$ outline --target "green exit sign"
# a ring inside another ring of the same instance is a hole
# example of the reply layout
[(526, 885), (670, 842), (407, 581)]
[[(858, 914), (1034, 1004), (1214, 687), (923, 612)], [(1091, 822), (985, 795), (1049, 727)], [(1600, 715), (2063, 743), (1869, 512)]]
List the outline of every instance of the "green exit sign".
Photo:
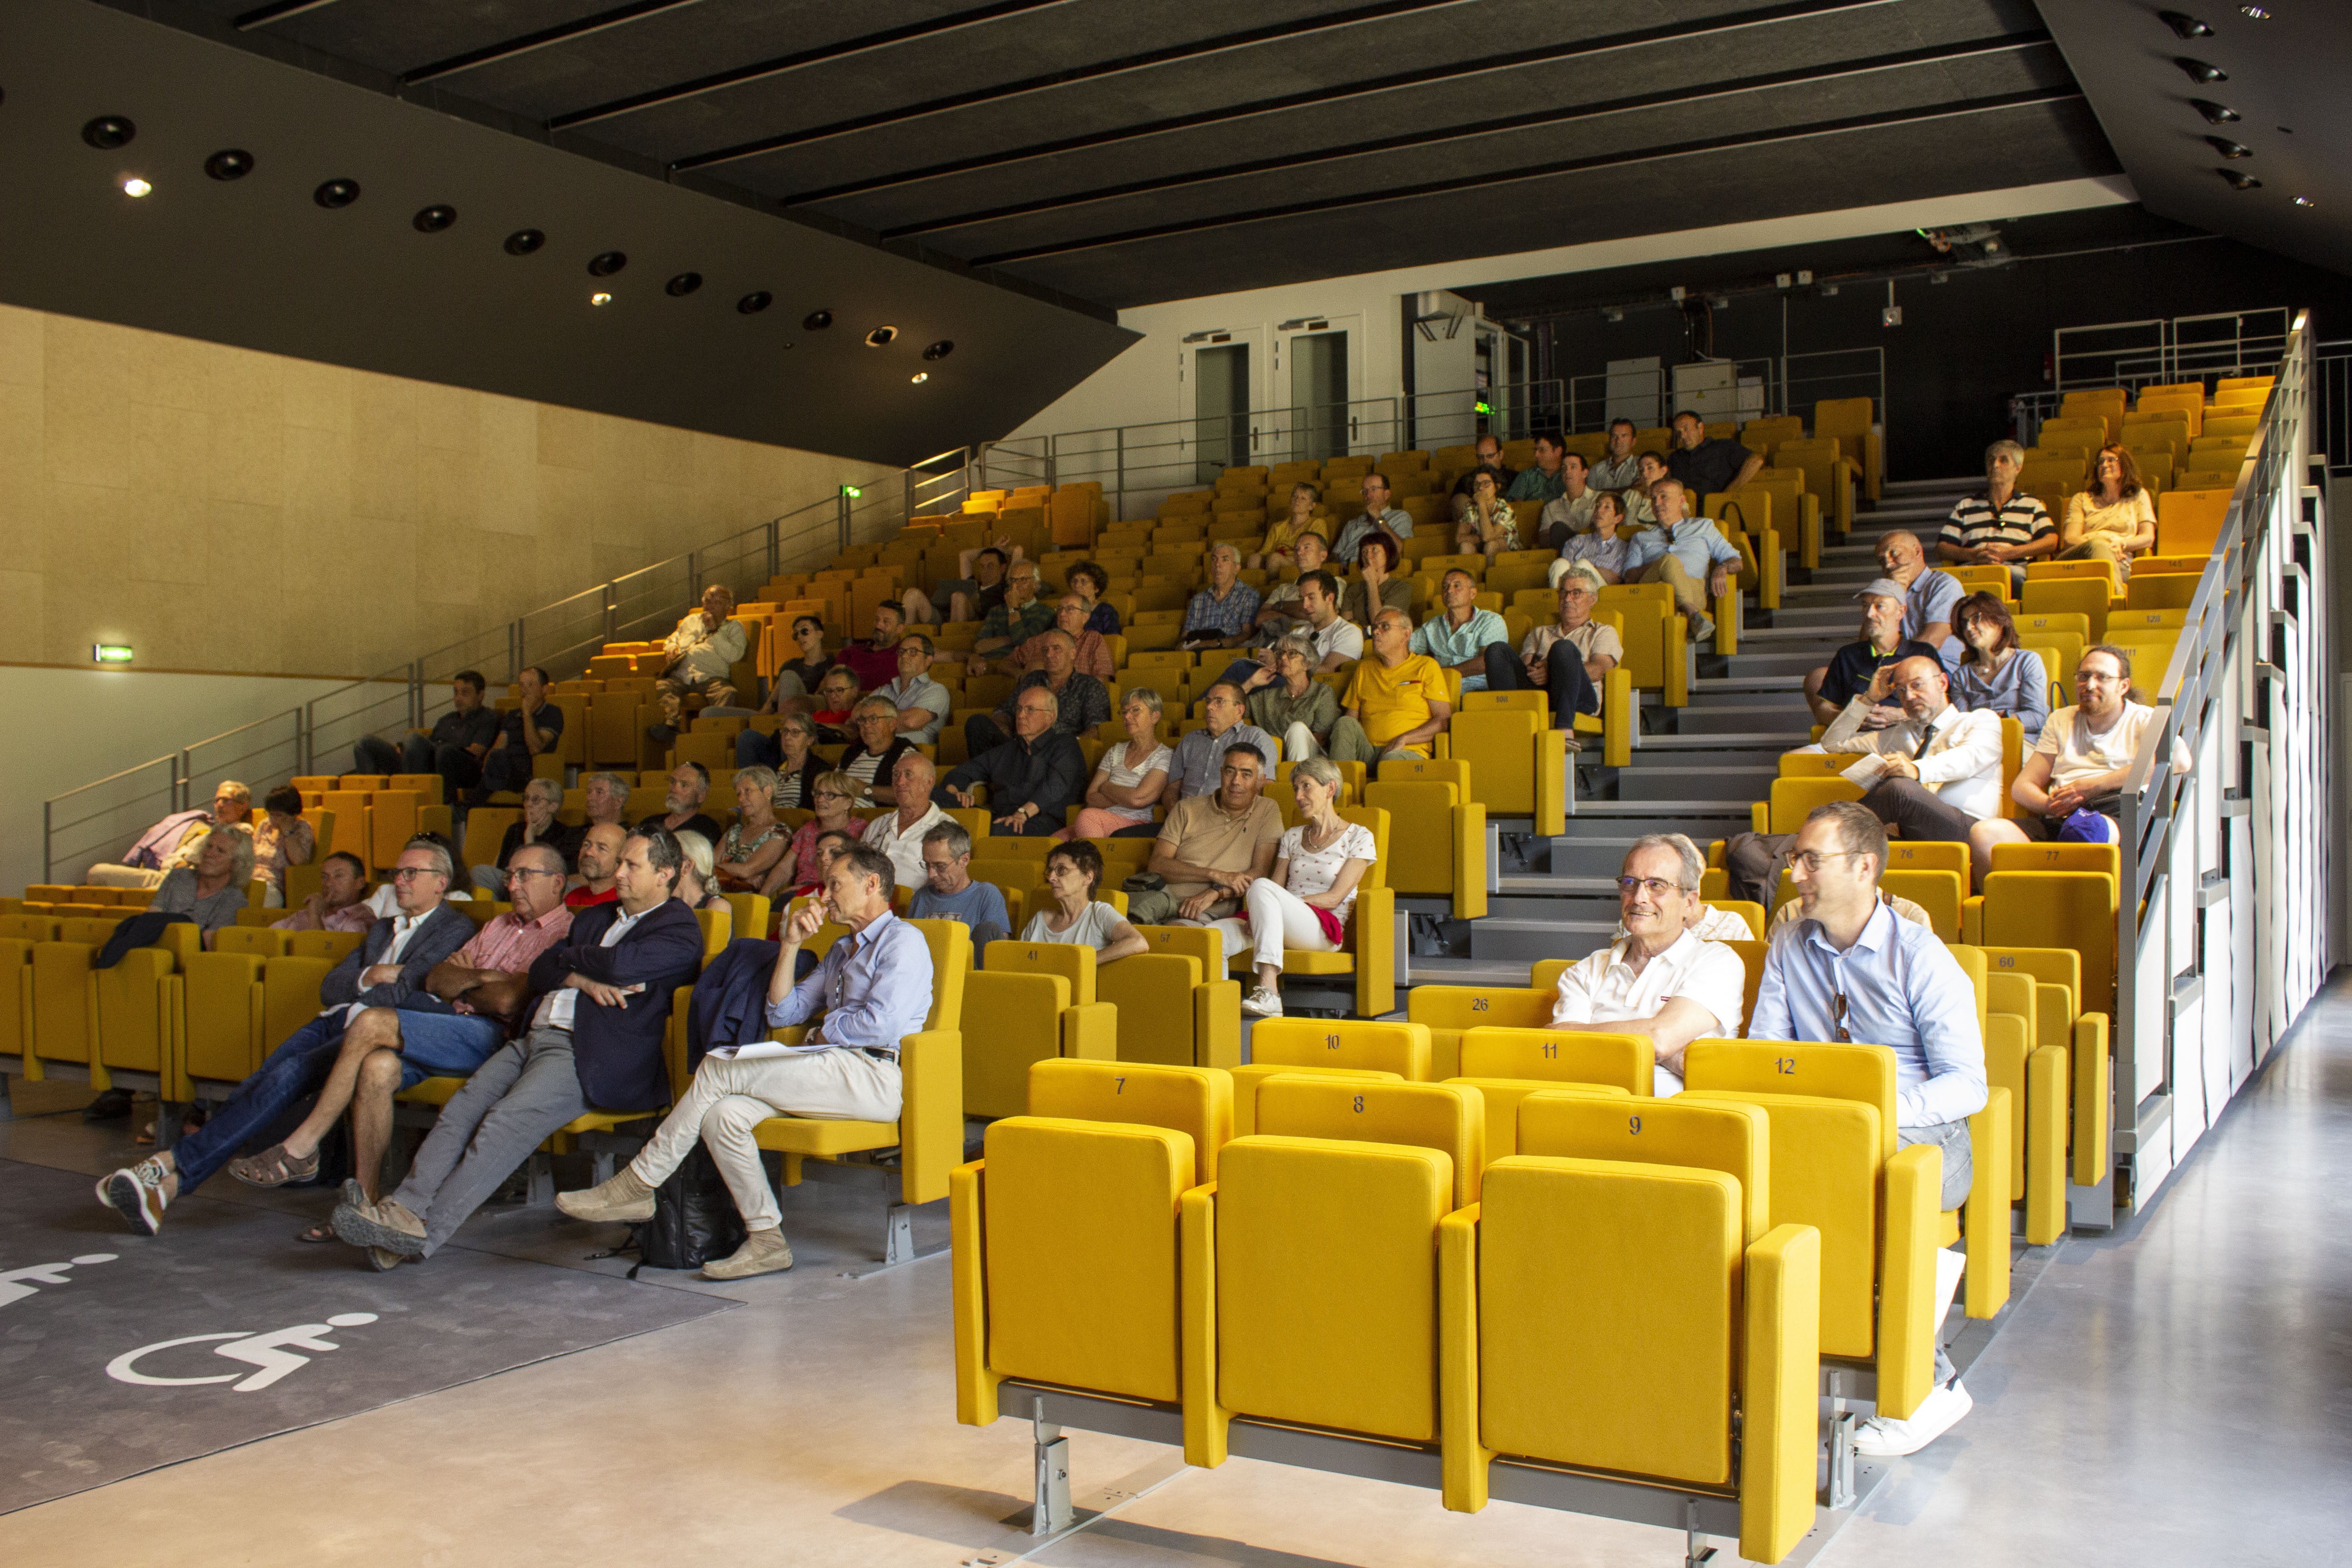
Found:
[(853, 500), (862, 497), (862, 489), (858, 487), (845, 484), (842, 488), (843, 495)]
[(93, 661), (101, 664), (128, 664), (133, 659), (133, 650), (130, 646), (100, 644), (93, 647)]

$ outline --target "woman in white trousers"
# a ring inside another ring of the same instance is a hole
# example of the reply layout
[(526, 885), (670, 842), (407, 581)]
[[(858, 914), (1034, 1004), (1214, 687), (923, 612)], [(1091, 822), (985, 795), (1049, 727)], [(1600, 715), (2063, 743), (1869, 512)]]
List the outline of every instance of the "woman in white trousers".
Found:
[(1270, 876), (1253, 881), (1244, 898), (1248, 922), (1233, 919), (1213, 922), (1229, 953), (1254, 947), (1257, 984), (1241, 1006), (1252, 1017), (1281, 1017), (1279, 982), (1285, 947), (1315, 952), (1336, 951), (1342, 942), (1328, 933), (1318, 910), (1327, 911), (1343, 931), (1364, 872), (1377, 859), (1375, 842), (1369, 829), (1341, 818), (1336, 812), (1342, 775), (1328, 758), (1315, 757), (1297, 764), (1290, 774), (1298, 806), (1299, 825), (1284, 833)]

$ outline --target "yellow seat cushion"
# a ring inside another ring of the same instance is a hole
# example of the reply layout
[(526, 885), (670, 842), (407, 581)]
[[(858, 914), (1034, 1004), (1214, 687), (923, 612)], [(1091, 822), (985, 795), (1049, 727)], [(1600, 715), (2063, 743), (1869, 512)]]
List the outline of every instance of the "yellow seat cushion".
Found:
[(845, 1120), (823, 1120), (779, 1117), (761, 1121), (754, 1131), (755, 1141), (761, 1148), (804, 1155), (831, 1156), (897, 1145), (900, 1141), (898, 1123)]

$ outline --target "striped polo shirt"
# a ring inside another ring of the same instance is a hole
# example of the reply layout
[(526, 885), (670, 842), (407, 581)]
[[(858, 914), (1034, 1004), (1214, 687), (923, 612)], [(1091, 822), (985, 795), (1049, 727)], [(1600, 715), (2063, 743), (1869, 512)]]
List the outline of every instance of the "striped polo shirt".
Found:
[(1996, 510), (1986, 495), (1974, 495), (1956, 504), (1939, 534), (1942, 542), (1958, 546), (1972, 547), (1994, 542), (2022, 546), (2046, 532), (2054, 525), (2040, 500), (2021, 491), (2013, 491), (2009, 500)]

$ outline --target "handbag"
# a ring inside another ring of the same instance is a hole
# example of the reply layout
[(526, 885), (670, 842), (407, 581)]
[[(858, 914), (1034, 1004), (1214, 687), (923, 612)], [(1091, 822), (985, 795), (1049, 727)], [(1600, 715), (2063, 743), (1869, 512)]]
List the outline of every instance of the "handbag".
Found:
[(1166, 885), (1165, 877), (1145, 870), (1130, 874), (1121, 884), (1121, 890), (1133, 894), (1163, 890)]
[(632, 1228), (640, 1261), (628, 1271), (632, 1279), (643, 1267), (668, 1269), (697, 1269), (710, 1261), (729, 1256), (742, 1245), (747, 1235), (731, 1194), (707, 1149), (698, 1141), (687, 1157), (656, 1190), (654, 1215)]

